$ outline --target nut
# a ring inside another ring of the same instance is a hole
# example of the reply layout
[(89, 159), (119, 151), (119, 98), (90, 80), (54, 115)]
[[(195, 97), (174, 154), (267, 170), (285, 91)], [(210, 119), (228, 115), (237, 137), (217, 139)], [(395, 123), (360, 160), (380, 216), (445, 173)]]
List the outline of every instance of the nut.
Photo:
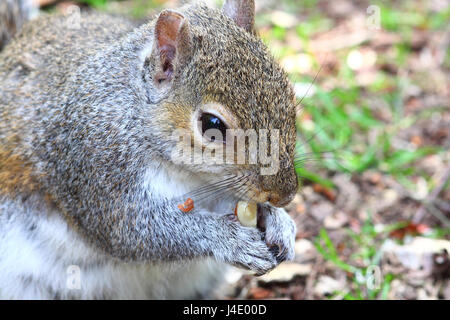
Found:
[(257, 223), (257, 204), (253, 202), (251, 202), (239, 201), (236, 206), (235, 210), (235, 214), (242, 225), (246, 227), (255, 227), (256, 229)]

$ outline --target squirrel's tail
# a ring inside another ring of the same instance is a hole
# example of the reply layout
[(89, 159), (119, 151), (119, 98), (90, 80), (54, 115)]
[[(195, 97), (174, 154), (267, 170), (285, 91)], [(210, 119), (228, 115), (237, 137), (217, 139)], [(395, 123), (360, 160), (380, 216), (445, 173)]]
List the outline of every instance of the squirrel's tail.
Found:
[(20, 29), (25, 22), (31, 18), (36, 11), (36, 7), (33, 0), (0, 0), (0, 51)]

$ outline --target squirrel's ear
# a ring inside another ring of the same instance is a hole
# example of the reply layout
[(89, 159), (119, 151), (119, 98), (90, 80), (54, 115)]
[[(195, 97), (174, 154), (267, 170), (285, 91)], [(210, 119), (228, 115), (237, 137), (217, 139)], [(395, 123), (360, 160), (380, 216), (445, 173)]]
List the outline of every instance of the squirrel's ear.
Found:
[(191, 39), (188, 22), (186, 18), (182, 14), (172, 10), (163, 10), (160, 14), (156, 23), (155, 30), (155, 40), (154, 53), (160, 65), (158, 67), (159, 73), (156, 80), (160, 83), (166, 80), (170, 80), (174, 71), (185, 63), (190, 54), (191, 43)]
[(237, 25), (252, 33), (254, 32), (255, 6), (255, 0), (226, 0), (223, 9), (224, 13), (229, 17), (234, 20)]

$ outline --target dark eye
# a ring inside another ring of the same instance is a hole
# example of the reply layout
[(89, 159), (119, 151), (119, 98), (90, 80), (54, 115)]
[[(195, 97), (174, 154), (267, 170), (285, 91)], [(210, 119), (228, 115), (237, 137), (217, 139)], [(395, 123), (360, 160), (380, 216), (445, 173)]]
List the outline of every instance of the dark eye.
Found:
[(202, 129), (202, 135), (207, 139), (211, 141), (218, 141), (225, 142), (226, 138), (226, 133), (227, 127), (222, 119), (212, 114), (208, 113), (203, 113), (200, 118)]

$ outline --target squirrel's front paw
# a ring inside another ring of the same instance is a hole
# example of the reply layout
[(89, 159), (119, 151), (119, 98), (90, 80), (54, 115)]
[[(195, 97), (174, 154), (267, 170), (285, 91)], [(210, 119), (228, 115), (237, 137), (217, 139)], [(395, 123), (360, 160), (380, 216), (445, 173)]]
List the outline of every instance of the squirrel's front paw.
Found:
[(258, 219), (258, 227), (265, 231), (265, 240), (267, 244), (276, 257), (277, 263), (280, 263), (286, 260), (293, 260), (295, 253), (294, 249), (295, 245), (296, 227), (295, 223), (285, 210), (281, 208), (262, 206), (260, 209)]
[(220, 254), (216, 254), (216, 258), (232, 265), (254, 271), (258, 275), (262, 275), (275, 268), (278, 263), (276, 258), (271, 249), (267, 245), (265, 241), (263, 232), (255, 228), (244, 227), (240, 225), (240, 223), (231, 217), (226, 217), (226, 223), (228, 225), (230, 233), (226, 242), (227, 246), (225, 255)]

